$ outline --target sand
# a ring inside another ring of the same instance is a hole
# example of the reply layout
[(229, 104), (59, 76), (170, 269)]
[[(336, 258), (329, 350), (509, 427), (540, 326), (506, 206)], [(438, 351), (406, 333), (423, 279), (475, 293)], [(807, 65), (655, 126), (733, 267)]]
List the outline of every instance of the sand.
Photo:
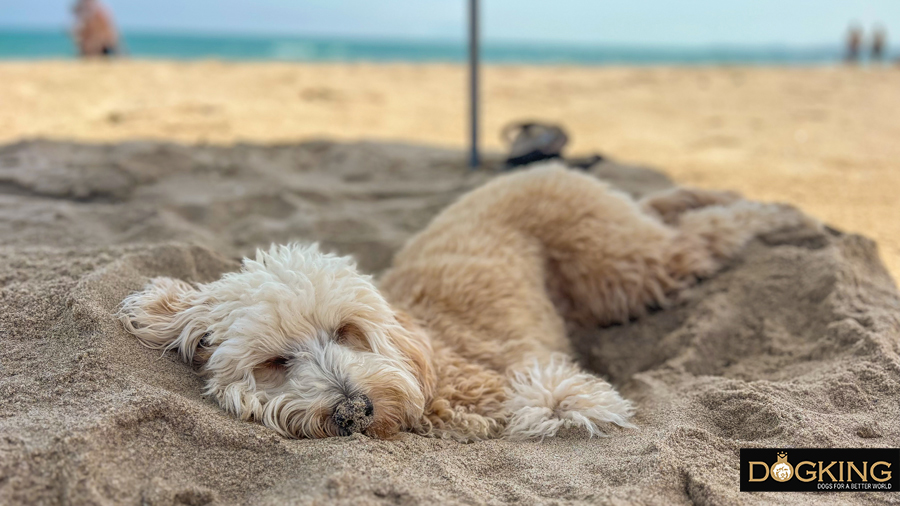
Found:
[[(680, 184), (738, 190), (757, 199), (789, 202), (838, 227), (876, 239), (889, 270), (900, 279), (900, 173), (900, 71), (896, 68), (606, 68), (489, 66), (484, 70), (484, 142), (489, 149), (501, 150), (500, 129), (510, 121), (533, 118), (559, 122), (570, 131), (573, 154), (600, 152), (627, 162), (657, 166)], [(287, 64), (132, 62), (45, 62), (41, 63), (0, 63), (0, 143), (36, 137), (100, 142), (142, 139), (175, 140), (185, 143), (290, 142), (319, 138), (350, 140), (373, 139), (461, 148), (465, 142), (465, 74), (461, 65)]]
[[(0, 504), (723, 504), (833, 504), (835, 495), (738, 492), (738, 451), (743, 447), (900, 447), (900, 295), (869, 238), (844, 233), (781, 232), (758, 239), (723, 272), (687, 293), (676, 306), (628, 325), (587, 331), (572, 337), (586, 366), (606, 376), (638, 405), (635, 428), (592, 439), (575, 430), (545, 441), (457, 443), (405, 434), (391, 442), (358, 436), (323, 440), (287, 440), (256, 424), (235, 420), (200, 395), (201, 381), (172, 355), (145, 349), (123, 331), (112, 315), (121, 299), (155, 275), (173, 276), (192, 281), (209, 281), (239, 266), (237, 257), (271, 241), (320, 240), (329, 248), (356, 255), (365, 270), (381, 272), (398, 246), (456, 196), (493, 176), (465, 169), (460, 151), (373, 143), (349, 144), (322, 142), (275, 146), (194, 146), (149, 142), (94, 145), (42, 141), (16, 143), (0, 150)], [(602, 163), (591, 172), (636, 195), (668, 187), (671, 180), (654, 170)], [(898, 503), (895, 494), (863, 493), (838, 497), (849, 504)]]

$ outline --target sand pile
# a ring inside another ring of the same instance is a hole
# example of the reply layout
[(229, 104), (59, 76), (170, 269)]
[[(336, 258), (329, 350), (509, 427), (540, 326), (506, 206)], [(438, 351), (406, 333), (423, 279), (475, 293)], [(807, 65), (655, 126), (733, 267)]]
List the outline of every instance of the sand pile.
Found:
[[(396, 441), (375, 441), (362, 436), (317, 441), (284, 439), (258, 425), (234, 420), (199, 394), (201, 383), (176, 357), (147, 350), (122, 331), (112, 314), (123, 297), (157, 274), (207, 282), (238, 266), (237, 257), (272, 241), (319, 240), (332, 249), (356, 255), (364, 269), (378, 273), (399, 245), (453, 198), (491, 176), (467, 171), (458, 152), (403, 146), (317, 143), (289, 146), (188, 147), (147, 142), (98, 147), (34, 141), (0, 148), (0, 503), (198, 504), (219, 503), (285, 504), (552, 503), (661, 504), (827, 504), (834, 495), (738, 493), (738, 450), (742, 447), (900, 447), (900, 297), (871, 240), (841, 233), (782, 233), (760, 238), (726, 271), (689, 292), (677, 306), (632, 324), (574, 335), (586, 365), (608, 376), (638, 406), (637, 429), (590, 440), (576, 432), (541, 442), (492, 441), (466, 445), (405, 434)], [(605, 163), (592, 171), (636, 195), (669, 185), (659, 173)], [(888, 495), (844, 494), (840, 500), (867, 504), (894, 498)]]

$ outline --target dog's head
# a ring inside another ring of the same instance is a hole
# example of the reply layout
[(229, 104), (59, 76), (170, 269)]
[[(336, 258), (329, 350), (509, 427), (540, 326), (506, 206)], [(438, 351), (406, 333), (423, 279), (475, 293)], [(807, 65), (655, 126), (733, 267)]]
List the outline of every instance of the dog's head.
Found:
[(428, 337), (405, 316), (393, 310), (374, 286), (370, 277), (359, 274), (352, 259), (321, 253), (316, 245), (304, 246), (294, 244), (257, 252), (255, 260), (245, 259), (241, 272), (229, 273), (213, 283), (194, 286), (168, 278), (156, 278), (143, 290), (124, 299), (120, 317), (126, 329), (151, 348), (177, 349), (182, 357), (199, 369), (206, 379), (206, 394), (214, 396), (223, 408), (245, 420), (254, 419), (290, 437), (322, 437), (348, 435), (357, 432), (381, 438), (418, 427), (434, 381)]

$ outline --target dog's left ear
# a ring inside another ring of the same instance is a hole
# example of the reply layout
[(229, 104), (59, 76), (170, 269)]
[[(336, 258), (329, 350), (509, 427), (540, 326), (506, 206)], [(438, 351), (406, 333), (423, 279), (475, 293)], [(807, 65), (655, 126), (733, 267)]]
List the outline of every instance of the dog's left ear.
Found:
[(421, 387), (426, 403), (432, 398), (436, 382), (436, 376), (433, 364), (433, 353), (430, 338), (425, 330), (420, 326), (406, 313), (398, 311), (394, 315), (400, 326), (389, 333), (394, 345), (402, 352), (409, 364)]
[(135, 336), (145, 345), (151, 348), (168, 350), (177, 348), (182, 358), (196, 368), (202, 367), (209, 358), (211, 352), (204, 346), (198, 350), (207, 334), (207, 329), (211, 323), (209, 306), (202, 293), (186, 282), (170, 278), (161, 277), (152, 279), (143, 291), (132, 294), (123, 301), (118, 316), (126, 330)]

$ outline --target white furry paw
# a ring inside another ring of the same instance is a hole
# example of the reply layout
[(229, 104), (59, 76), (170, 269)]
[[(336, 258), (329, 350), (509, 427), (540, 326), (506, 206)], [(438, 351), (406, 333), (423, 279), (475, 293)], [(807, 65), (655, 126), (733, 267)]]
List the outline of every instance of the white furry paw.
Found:
[(591, 436), (604, 434), (596, 424), (611, 423), (624, 427), (633, 427), (628, 420), (634, 411), (631, 403), (620, 396), (609, 383), (593, 375), (584, 372), (563, 355), (554, 355), (548, 362), (540, 363), (536, 360), (528, 367), (512, 375), (509, 386), (510, 391), (505, 406), (511, 414), (506, 427), (505, 436), (510, 439), (529, 439), (555, 436), (560, 429), (570, 427), (584, 427)]

